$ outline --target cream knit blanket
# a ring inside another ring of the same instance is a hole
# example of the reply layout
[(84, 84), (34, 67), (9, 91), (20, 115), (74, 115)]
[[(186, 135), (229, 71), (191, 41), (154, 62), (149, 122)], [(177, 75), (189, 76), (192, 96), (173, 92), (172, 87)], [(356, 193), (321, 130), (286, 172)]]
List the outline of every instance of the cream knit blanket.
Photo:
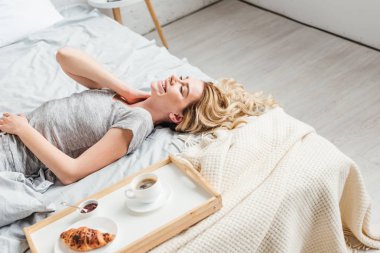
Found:
[(155, 253), (182, 252), (196, 253), (225, 252), (347, 252), (343, 228), (351, 232), (360, 241), (360, 245), (380, 249), (380, 237), (371, 231), (369, 222), (371, 207), (370, 199), (365, 189), (360, 172), (355, 163), (328, 141), (315, 133), (313, 128), (289, 116), (280, 108), (276, 108), (259, 117), (252, 117), (249, 123), (233, 131), (225, 132), (215, 141), (209, 144), (201, 143), (192, 147), (175, 158), (197, 169), (201, 169), (202, 175), (222, 194), (223, 208), (219, 211), (151, 251)]

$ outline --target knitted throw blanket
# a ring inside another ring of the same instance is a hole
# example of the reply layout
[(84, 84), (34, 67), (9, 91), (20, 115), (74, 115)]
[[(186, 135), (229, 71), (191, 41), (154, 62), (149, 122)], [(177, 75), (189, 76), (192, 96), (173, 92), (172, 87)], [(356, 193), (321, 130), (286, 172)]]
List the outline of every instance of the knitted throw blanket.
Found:
[(289, 116), (280, 108), (276, 108), (259, 117), (252, 117), (249, 123), (232, 131), (227, 131), (211, 143), (200, 142), (174, 158), (177, 162), (183, 162), (201, 171), (202, 175), (222, 194), (223, 208), (214, 214), (152, 250), (155, 253), (182, 252), (195, 253), (226, 252), (347, 252), (347, 248), (344, 234), (351, 234), (358, 242), (355, 247), (380, 248), (380, 236), (373, 233), (369, 223), (371, 208), (370, 198), (365, 189), (360, 172), (355, 163), (328, 141), (315, 133), (313, 128)]

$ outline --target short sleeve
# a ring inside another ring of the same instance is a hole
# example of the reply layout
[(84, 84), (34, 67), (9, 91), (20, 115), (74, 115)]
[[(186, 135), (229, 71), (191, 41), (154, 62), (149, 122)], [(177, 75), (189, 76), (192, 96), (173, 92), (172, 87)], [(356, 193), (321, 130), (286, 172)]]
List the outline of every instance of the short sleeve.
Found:
[(127, 129), (131, 130), (133, 135), (131, 141), (129, 145), (127, 154), (131, 153), (139, 147), (147, 136), (151, 133), (154, 127), (151, 115), (149, 112), (144, 109), (139, 107), (131, 108), (127, 109), (124, 105), (118, 112), (114, 121), (111, 128), (116, 128)]

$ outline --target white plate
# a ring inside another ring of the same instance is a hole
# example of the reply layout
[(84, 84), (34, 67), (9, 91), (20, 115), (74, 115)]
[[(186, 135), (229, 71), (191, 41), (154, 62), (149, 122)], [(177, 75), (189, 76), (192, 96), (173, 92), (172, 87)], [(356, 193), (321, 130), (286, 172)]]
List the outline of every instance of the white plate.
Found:
[(132, 211), (137, 213), (141, 213), (150, 212), (155, 210), (161, 207), (168, 201), (172, 194), (172, 190), (170, 186), (168, 185), (163, 185), (163, 189), (162, 192), (156, 201), (152, 203), (142, 203), (137, 200), (133, 199), (126, 199), (127, 204), (126, 202), (128, 208)]
[[(78, 228), (82, 226), (85, 226), (90, 228), (99, 230), (103, 233), (110, 233), (115, 235), (115, 239), (107, 245), (95, 250), (91, 250), (91, 252), (97, 253), (114, 252), (115, 250), (114, 246), (114, 242), (117, 238), (117, 229), (118, 231), (117, 225), (114, 221), (108, 218), (104, 217), (93, 217), (81, 220), (69, 226), (65, 231), (71, 228)], [(74, 251), (64, 244), (63, 239), (62, 241), (59, 236), (54, 246), (54, 252), (59, 253), (78, 253), (78, 251)]]

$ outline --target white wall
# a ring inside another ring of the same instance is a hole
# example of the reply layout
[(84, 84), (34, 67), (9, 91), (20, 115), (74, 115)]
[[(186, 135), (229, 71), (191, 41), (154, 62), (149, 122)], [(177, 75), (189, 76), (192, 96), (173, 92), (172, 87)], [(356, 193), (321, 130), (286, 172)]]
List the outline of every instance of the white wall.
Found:
[(376, 48), (380, 49), (380, 0), (243, 0), (281, 14), (299, 21), (348, 38)]
[[(186, 15), (210, 4), (219, 1), (217, 0), (151, 0), (151, 2), (161, 26), (178, 19)], [(122, 22), (132, 30), (142, 34), (152, 31), (155, 27), (144, 0), (129, 6), (121, 8)], [(82, 0), (51, 0), (54, 5), (59, 9), (66, 5), (69, 5), (78, 2), (86, 3), (88, 1)], [(112, 10), (107, 10), (105, 9), (100, 11), (112, 18)]]

